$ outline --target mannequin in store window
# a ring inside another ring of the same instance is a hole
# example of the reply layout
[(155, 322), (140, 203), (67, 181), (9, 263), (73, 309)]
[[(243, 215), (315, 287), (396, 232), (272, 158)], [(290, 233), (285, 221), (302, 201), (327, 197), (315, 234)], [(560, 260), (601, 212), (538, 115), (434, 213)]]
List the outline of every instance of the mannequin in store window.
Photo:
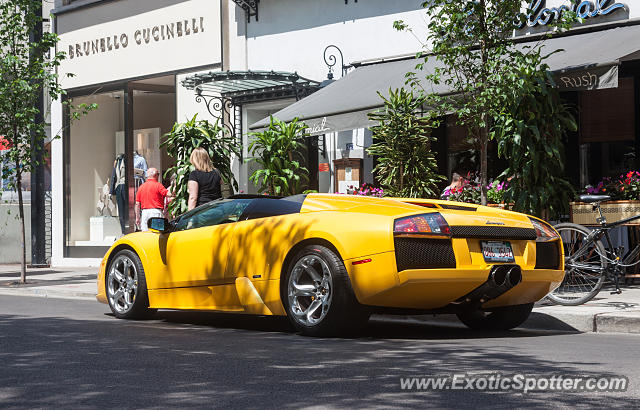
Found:
[(146, 160), (143, 156), (139, 154), (137, 150), (136, 150), (133, 157), (134, 169), (134, 176), (137, 188), (140, 185), (145, 182), (145, 177), (147, 169), (148, 171), (148, 166)]
[(125, 208), (127, 199), (126, 198), (127, 191), (126, 189), (125, 166), (125, 158), (124, 154), (119, 154), (115, 159), (110, 182), (110, 194), (115, 195), (117, 206), (119, 219), (122, 233), (125, 234), (126, 230), (125, 224), (126, 222)]

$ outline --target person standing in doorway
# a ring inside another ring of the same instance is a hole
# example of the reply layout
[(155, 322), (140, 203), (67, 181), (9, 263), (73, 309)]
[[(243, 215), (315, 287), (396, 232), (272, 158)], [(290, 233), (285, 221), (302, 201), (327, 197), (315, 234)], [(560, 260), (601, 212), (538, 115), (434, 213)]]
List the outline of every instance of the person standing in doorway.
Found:
[(135, 206), (136, 224), (140, 226), (141, 231), (148, 231), (148, 220), (153, 217), (164, 217), (163, 211), (166, 197), (171, 195), (167, 189), (162, 184), (158, 182), (159, 171), (155, 168), (149, 168), (147, 171), (147, 180), (141, 185), (136, 194)]
[(199, 147), (193, 150), (190, 156), (190, 162), (196, 169), (190, 173), (188, 183), (188, 192), (189, 196), (188, 203), (188, 209), (191, 210), (198, 206), (208, 202), (222, 197), (222, 179), (220, 173), (213, 165), (209, 155), (204, 148)]
[(459, 174), (454, 172), (452, 176), (452, 180), (451, 184), (444, 189), (440, 197), (442, 199), (448, 199), (451, 194), (456, 193), (463, 184), (463, 178)]

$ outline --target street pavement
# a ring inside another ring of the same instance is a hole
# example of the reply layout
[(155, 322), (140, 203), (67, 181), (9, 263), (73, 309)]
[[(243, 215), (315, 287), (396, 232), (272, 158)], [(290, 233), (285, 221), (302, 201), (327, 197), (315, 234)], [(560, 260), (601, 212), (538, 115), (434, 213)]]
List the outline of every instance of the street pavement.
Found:
[[(296, 408), (416, 408), (487, 408), (498, 409), (533, 408), (637, 408), (640, 397), (640, 367), (637, 360), (639, 335), (527, 330), (487, 333), (446, 325), (400, 323), (374, 319), (357, 335), (346, 338), (310, 338), (294, 333), (285, 318), (218, 314), (207, 312), (161, 311), (151, 320), (139, 321), (117, 320), (107, 306), (88, 300), (0, 295), (0, 408), (20, 409), (25, 408), (226, 408), (267, 409)], [(564, 380), (578, 378), (626, 377), (629, 381), (628, 390), (620, 392), (560, 391), (555, 387), (524, 393), (522, 389), (486, 390), (486, 382), (440, 388), (402, 389), (402, 378), (445, 376), (451, 378), (466, 374), (466, 380), (480, 380), (484, 377), (560, 377)]]
[[(556, 306), (545, 300), (538, 303), (529, 319), (521, 327), (530, 329), (612, 333), (640, 333), (640, 284), (630, 284), (622, 288), (624, 293), (617, 295), (610, 295), (610, 289), (605, 286), (593, 300), (583, 305), (574, 307)], [(97, 268), (48, 268), (28, 270), (26, 285), (19, 285), (20, 265), (0, 265), (0, 295), (36, 296), (50, 298), (77, 299), (95, 300)], [(377, 316), (378, 319), (407, 322), (424, 323), (459, 323), (455, 315), (421, 315), (419, 316)]]

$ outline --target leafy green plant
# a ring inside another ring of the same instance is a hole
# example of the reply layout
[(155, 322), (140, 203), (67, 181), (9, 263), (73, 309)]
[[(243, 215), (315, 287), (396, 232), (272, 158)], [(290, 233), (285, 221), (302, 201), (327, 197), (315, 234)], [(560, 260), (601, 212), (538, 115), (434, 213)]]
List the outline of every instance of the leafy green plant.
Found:
[(215, 168), (219, 171), (224, 182), (228, 184), (232, 190), (238, 190), (238, 185), (231, 168), (232, 155), (240, 156), (239, 145), (233, 135), (217, 121), (213, 124), (206, 120), (197, 120), (197, 113), (190, 120), (183, 123), (176, 122), (170, 132), (164, 135), (165, 139), (160, 146), (166, 147), (167, 152), (176, 162), (174, 166), (167, 169), (164, 176), (169, 177), (176, 176), (173, 191), (175, 197), (169, 204), (169, 212), (176, 216), (188, 210), (188, 194), (187, 185), (189, 174), (194, 168), (190, 162), (190, 155), (195, 148), (202, 147), (207, 151)]
[(269, 126), (262, 132), (251, 133), (252, 140), (249, 146), (249, 153), (255, 157), (247, 159), (260, 165), (261, 169), (255, 170), (249, 179), (258, 187), (259, 192), (265, 192), (272, 195), (293, 195), (299, 193), (303, 182), (308, 181), (308, 170), (302, 166), (302, 156), (300, 152), (304, 147), (300, 139), (306, 137), (306, 125), (296, 119), (287, 124), (271, 116)]
[(405, 197), (437, 197), (438, 193), (437, 184), (446, 178), (437, 173), (437, 167), (435, 157), (430, 145), (435, 139), (431, 134), (433, 123), (429, 117), (421, 117), (419, 113), (424, 103), (424, 97), (417, 97), (411, 92), (401, 88), (395, 91), (390, 90), (388, 99), (379, 94), (384, 101), (384, 108), (376, 112), (369, 114), (369, 118), (380, 124), (371, 128), (373, 135), (373, 143), (367, 150), (368, 155), (377, 156), (377, 163), (374, 172), (383, 188), (385, 195)]
[[(504, 115), (496, 116), (496, 137), (498, 141), (498, 153), (508, 161), (508, 167), (499, 178), (510, 181), (504, 190), (504, 203), (513, 204), (513, 209), (549, 219), (566, 213), (568, 204), (574, 195), (573, 187), (564, 177), (564, 161), (563, 144), (567, 131), (577, 131), (576, 121), (567, 106), (561, 103), (558, 90), (554, 86), (553, 78), (543, 63), (541, 71), (529, 71), (526, 65), (520, 67), (522, 81)], [(532, 52), (532, 58), (536, 58), (536, 52)]]
[[(38, 102), (39, 98), (49, 98), (56, 101), (66, 94), (58, 80), (57, 68), (66, 57), (65, 52), (49, 52), (57, 47), (58, 37), (55, 33), (44, 32), (39, 40), (36, 36), (30, 37), (43, 22), (41, 9), (42, 0), (2, 0), (0, 6), (0, 134), (8, 142), (4, 155), (2, 178), (7, 181), (8, 188), (16, 191), (18, 196), (18, 217), (20, 222), (21, 256), (21, 283), (26, 283), (26, 257), (25, 222), (22, 180), (25, 173), (33, 172), (37, 167), (43, 165), (44, 156), (43, 148), (47, 135), (45, 122), (37, 119), (46, 116), (46, 112), (41, 112)], [(81, 104), (76, 107), (66, 100), (71, 111), (70, 122), (78, 119), (98, 106), (95, 104)]]
[[(521, 47), (512, 41), (512, 34), (526, 18), (522, 8), (522, 0), (481, 0), (473, 1), (427, 0), (422, 5), (429, 19), (427, 40), (423, 44), (428, 45), (432, 54), (421, 54), (422, 60), (416, 67), (416, 71), (407, 73), (408, 83), (428, 96), (425, 102), (442, 118), (449, 114), (456, 118), (458, 125), (466, 127), (480, 154), (480, 183), (482, 204), (487, 204), (488, 166), (488, 142), (495, 134), (494, 117), (509, 115), (504, 108), (509, 106), (514, 90), (528, 86), (523, 82), (533, 80), (528, 76), (522, 76), (523, 68), (535, 72), (543, 70), (539, 53), (531, 59), (531, 48)], [(418, 76), (426, 61), (432, 59), (437, 60), (437, 67), (425, 76), (429, 83), (446, 86), (449, 92), (446, 96), (424, 89)], [(576, 13), (566, 10), (551, 25), (565, 29), (576, 19)], [(411, 30), (403, 21), (395, 21), (394, 28), (401, 30)]]

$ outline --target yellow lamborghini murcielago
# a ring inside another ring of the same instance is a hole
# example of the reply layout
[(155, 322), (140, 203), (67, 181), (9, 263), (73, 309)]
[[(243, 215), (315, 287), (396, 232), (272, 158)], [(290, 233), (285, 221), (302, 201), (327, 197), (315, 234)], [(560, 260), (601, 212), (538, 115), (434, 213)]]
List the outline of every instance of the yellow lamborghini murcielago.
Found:
[(103, 258), (99, 272), (97, 300), (108, 304), (117, 318), (140, 318), (149, 316), (159, 309), (191, 309), (261, 315), (286, 315), (299, 332), (309, 335), (340, 334), (364, 323), (372, 312), (401, 313), (454, 313), (469, 327), (479, 329), (511, 329), (523, 323), (529, 315), (534, 303), (559, 285), (563, 278), (563, 247), (557, 232), (544, 221), (523, 214), (470, 204), (424, 199), (377, 198), (347, 195), (309, 194), (283, 198), (242, 195), (207, 203), (170, 221), (159, 217), (149, 220), (151, 231), (129, 234), (117, 240)]

